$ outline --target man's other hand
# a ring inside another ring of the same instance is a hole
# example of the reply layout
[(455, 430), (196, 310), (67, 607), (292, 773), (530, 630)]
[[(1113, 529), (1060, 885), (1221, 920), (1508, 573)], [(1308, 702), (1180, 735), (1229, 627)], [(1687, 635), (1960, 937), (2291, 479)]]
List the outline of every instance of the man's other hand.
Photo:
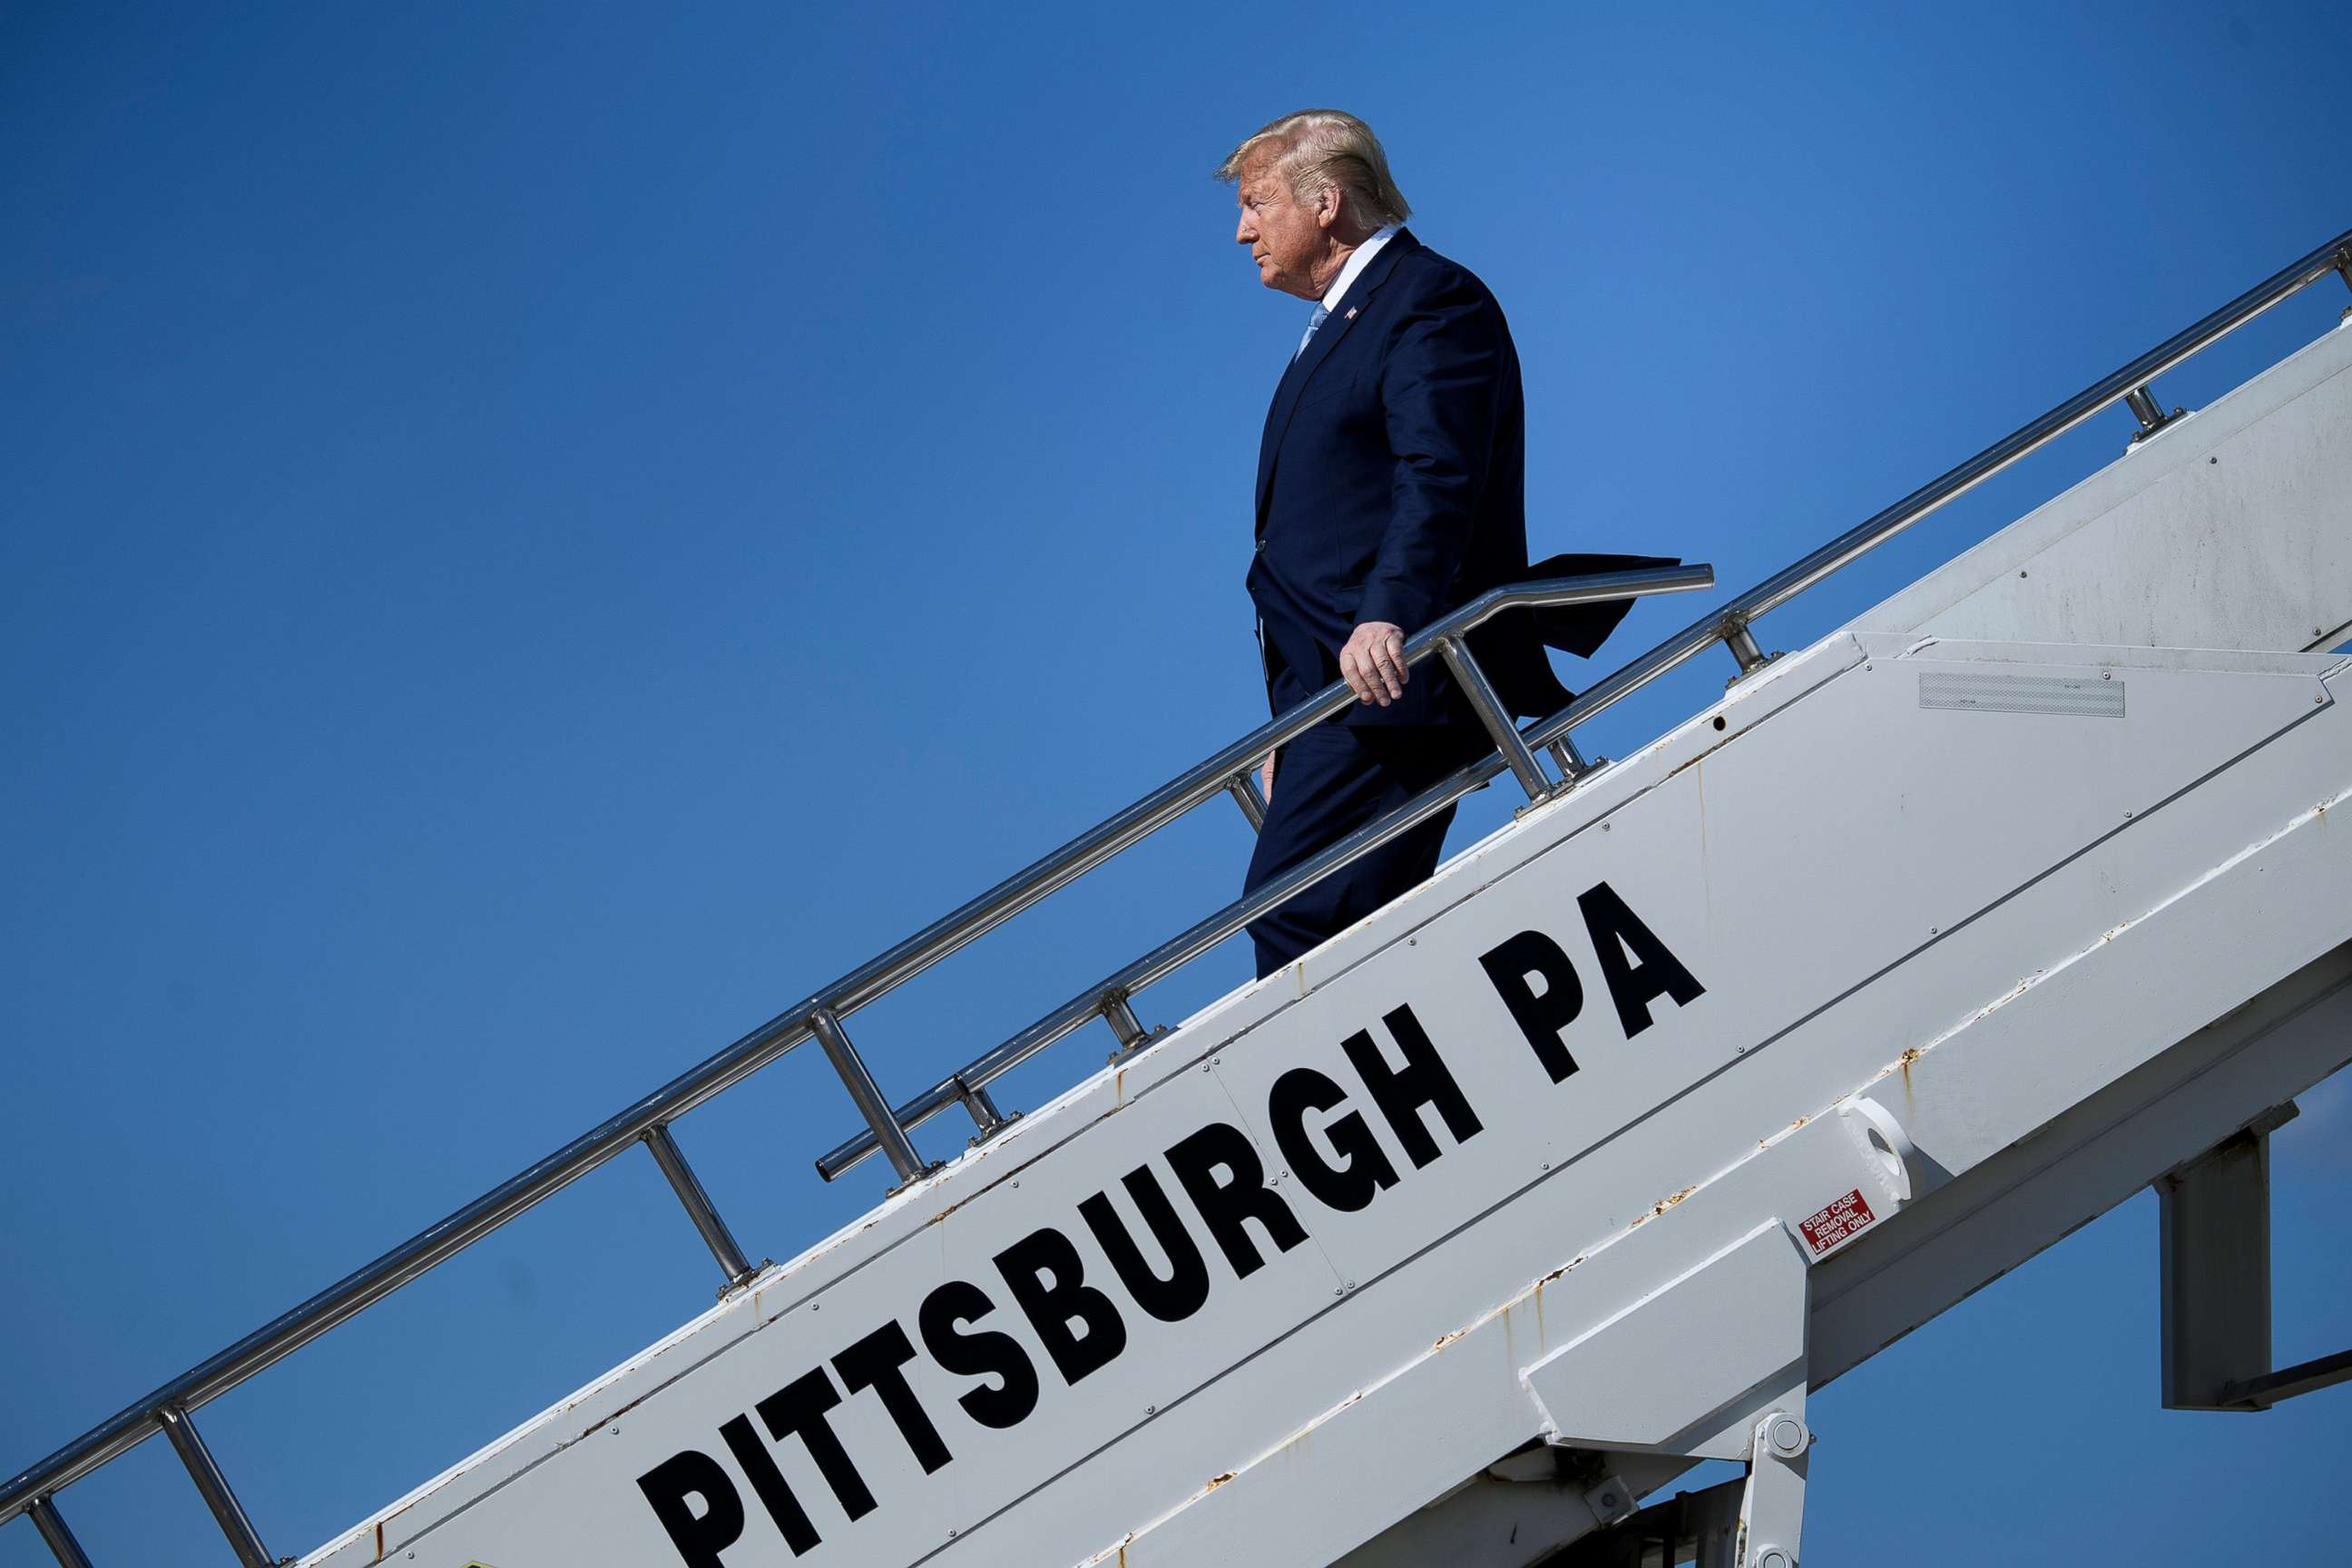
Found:
[(1270, 750), (1258, 771), (1259, 784), (1262, 799), (1270, 805), (1278, 754), (1277, 750)]
[(1410, 674), (1404, 656), (1404, 637), (1399, 626), (1383, 622), (1367, 622), (1358, 626), (1339, 656), (1343, 679), (1360, 702), (1376, 702), (1384, 707), (1402, 697)]

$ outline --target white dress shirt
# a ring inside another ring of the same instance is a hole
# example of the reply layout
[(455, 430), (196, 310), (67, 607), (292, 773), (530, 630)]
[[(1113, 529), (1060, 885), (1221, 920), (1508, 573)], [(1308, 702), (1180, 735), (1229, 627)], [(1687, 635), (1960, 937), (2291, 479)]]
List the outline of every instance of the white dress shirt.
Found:
[(1321, 304), (1327, 311), (1336, 312), (1338, 305), (1354, 280), (1400, 230), (1402, 225), (1391, 224), (1382, 226), (1364, 241), (1350, 254), (1330, 288), (1322, 298)]
[(1397, 232), (1401, 226), (1392, 224), (1382, 226), (1352, 251), (1317, 309), (1294, 352), (1293, 362), (1302, 355), (1315, 333), (1336, 308), (1355, 279)]

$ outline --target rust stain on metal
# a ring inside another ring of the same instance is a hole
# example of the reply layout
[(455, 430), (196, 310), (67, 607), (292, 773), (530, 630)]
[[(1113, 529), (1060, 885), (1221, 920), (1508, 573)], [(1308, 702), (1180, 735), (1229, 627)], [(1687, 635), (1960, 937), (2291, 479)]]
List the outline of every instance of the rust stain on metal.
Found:
[(1111, 1547), (1105, 1548), (1086, 1562), (1091, 1565), (1115, 1562), (1121, 1568), (1127, 1563), (1126, 1548), (1135, 1538), (1136, 1531), (1129, 1531)]
[(1015, 1173), (1008, 1173), (996, 1180), (989, 1182), (964, 1196), (948, 1205), (924, 1221), (921, 1229), (939, 1225), (963, 1206), (993, 1191), (995, 1187), (1011, 1179)]
[(1203, 1489), (1202, 1495), (1212, 1492), (1234, 1479), (1235, 1472), (1230, 1470), (1222, 1473), (1211, 1479)]
[[(1661, 1199), (1648, 1210), (1635, 1217), (1627, 1229), (1637, 1228), (1652, 1218), (1661, 1216), (1670, 1208), (1678, 1205), (1697, 1190), (1695, 1184)], [(1806, 1119), (1801, 1118), (1793, 1125), (1801, 1126)]]
[(803, 1265), (812, 1265), (819, 1259), (845, 1247), (876, 1226), (885, 1215), (885, 1211), (877, 1211), (870, 1215), (854, 1228), (839, 1232), (828, 1237), (809, 1251), (800, 1261)]
[[(1990, 1016), (2003, 1006), (2021, 996), (2035, 984), (2043, 972), (2037, 970), (2034, 974), (2024, 977), (2014, 986), (2001, 996), (1980, 1009), (1973, 1016), (1971, 1022), (1979, 1022)], [(2126, 921), (2125, 926), (2119, 926), (2109, 931), (2100, 939), (2102, 943), (2107, 942), (2132, 922)]]

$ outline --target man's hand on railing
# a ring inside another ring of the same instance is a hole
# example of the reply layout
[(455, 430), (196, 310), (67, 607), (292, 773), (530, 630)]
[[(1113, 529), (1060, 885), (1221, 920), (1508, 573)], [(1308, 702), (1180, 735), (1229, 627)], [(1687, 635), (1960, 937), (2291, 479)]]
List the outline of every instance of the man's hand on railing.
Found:
[(1376, 702), (1384, 707), (1402, 697), (1410, 674), (1404, 653), (1405, 637), (1399, 626), (1384, 622), (1367, 622), (1358, 626), (1339, 656), (1342, 678), (1361, 702)]

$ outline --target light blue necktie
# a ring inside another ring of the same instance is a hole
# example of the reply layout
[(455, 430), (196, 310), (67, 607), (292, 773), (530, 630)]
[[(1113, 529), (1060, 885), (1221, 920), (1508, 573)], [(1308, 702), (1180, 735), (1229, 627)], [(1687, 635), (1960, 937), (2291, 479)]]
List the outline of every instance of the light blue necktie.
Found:
[(1318, 303), (1314, 310), (1309, 325), (1302, 337), (1297, 350), (1294, 354), (1294, 361), (1302, 354), (1314, 335), (1330, 313), (1327, 307)]

